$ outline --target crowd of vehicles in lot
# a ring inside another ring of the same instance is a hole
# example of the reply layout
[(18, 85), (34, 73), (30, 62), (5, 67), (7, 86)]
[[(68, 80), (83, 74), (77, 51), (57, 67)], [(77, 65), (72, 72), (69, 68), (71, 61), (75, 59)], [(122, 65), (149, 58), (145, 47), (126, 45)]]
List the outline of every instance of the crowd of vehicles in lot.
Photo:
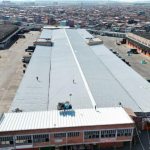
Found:
[(118, 58), (121, 58), (121, 60), (125, 62), (126, 64), (130, 66), (129, 62), (128, 62), (124, 59), (122, 59), (120, 55), (119, 57), (119, 53), (115, 51), (114, 52), (111, 48), (110, 51), (115, 54)]
[[(121, 60), (125, 62), (126, 64), (130, 66), (129, 62), (128, 62), (124, 59), (122, 59), (120, 55), (119, 57), (119, 53), (115, 51), (114, 51), (111, 49), (109, 50), (113, 52), (111, 53), (114, 53), (117, 57), (121, 58)], [(129, 49), (131, 50), (127, 51), (127, 54), (132, 54), (130, 53), (134, 54), (138, 54), (138, 53), (137, 49)]]

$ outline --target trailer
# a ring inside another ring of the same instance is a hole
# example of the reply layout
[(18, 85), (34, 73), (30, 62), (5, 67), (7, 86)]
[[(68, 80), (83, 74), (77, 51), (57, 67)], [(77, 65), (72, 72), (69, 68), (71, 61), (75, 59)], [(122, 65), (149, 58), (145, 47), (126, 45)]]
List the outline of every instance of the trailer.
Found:
[(18, 34), (19, 38), (25, 38), (25, 35), (23, 34)]
[(27, 46), (29, 47), (24, 50), (27, 52), (34, 52), (35, 48), (35, 46)]
[(29, 63), (31, 58), (31, 56), (25, 56), (22, 58), (22, 62), (25, 63)]

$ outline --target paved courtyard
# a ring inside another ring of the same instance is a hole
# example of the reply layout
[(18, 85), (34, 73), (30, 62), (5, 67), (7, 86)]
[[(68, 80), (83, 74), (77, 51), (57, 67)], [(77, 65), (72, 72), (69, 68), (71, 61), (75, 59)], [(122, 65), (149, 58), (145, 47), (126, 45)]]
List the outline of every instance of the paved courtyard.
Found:
[(8, 111), (16, 92), (24, 74), (23, 75), (23, 71), (25, 68), (23, 67), (22, 58), (25, 55), (29, 55), (29, 53), (24, 51), (26, 47), (33, 45), (33, 41), (34, 41), (40, 36), (40, 32), (36, 31), (30, 31), (32, 32), (28, 33), (25, 34), (26, 38), (24, 39), (22, 38), (18, 39), (17, 43), (10, 43), (10, 45), (4, 50), (0, 50), (0, 57), (1, 55), (0, 62), (0, 117), (3, 112), (7, 112)]

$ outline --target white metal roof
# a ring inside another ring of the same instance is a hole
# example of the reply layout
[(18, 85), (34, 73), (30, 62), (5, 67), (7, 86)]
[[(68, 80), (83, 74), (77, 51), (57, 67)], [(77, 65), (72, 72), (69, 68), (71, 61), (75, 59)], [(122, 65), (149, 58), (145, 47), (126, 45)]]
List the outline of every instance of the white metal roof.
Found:
[(52, 34), (52, 30), (46, 29), (44, 29), (41, 33), (40, 38), (46, 38), (44, 39), (48, 38), (51, 38)]
[(44, 26), (43, 29), (69, 29), (71, 27), (67, 26)]
[(122, 107), (114, 107), (109, 108), (98, 108), (95, 110), (94, 108), (86, 109), (80, 109), (64, 111), (52, 110), (54, 111), (39, 111), (31, 112), (11, 113), (4, 113), (0, 120), (0, 132), (8, 131), (25, 130), (37, 129), (54, 128), (74, 127), (83, 126), (107, 125), (122, 124), (129, 124), (133, 123), (133, 121), (125, 111)]

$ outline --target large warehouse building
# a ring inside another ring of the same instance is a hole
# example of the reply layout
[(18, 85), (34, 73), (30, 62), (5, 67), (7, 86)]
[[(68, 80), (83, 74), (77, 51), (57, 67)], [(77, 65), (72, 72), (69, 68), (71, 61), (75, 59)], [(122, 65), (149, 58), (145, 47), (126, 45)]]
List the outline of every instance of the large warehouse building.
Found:
[(0, 25), (0, 49), (4, 49), (10, 42), (11, 41), (17, 38), (18, 36), (17, 37), (18, 32), (22, 29), (17, 26), (13, 25)]
[[(0, 118), (0, 147), (10, 147), (13, 149), (40, 149), (47, 147), (51, 149), (55, 148), (60, 149), (66, 148), (73, 149), (96, 149), (101, 147), (118, 146), (122, 146), (128, 143), (132, 144), (133, 130), (135, 125), (133, 121), (134, 117), (141, 118), (146, 118), (149, 116), (150, 108), (149, 106), (150, 102), (150, 94), (149, 90), (150, 86), (148, 82), (103, 45), (101, 40), (95, 38), (84, 29), (57, 29), (53, 30), (47, 29), (43, 29), (40, 38), (36, 41), (43, 41), (43, 43), (36, 42), (36, 48), (33, 54), (24, 76), (21, 82), (8, 113), (4, 113)], [(68, 110), (58, 110), (58, 104), (68, 101), (72, 105), (72, 109)], [(19, 112), (15, 112), (15, 108), (19, 108)], [(50, 41), (52, 46), (47, 46)]]

